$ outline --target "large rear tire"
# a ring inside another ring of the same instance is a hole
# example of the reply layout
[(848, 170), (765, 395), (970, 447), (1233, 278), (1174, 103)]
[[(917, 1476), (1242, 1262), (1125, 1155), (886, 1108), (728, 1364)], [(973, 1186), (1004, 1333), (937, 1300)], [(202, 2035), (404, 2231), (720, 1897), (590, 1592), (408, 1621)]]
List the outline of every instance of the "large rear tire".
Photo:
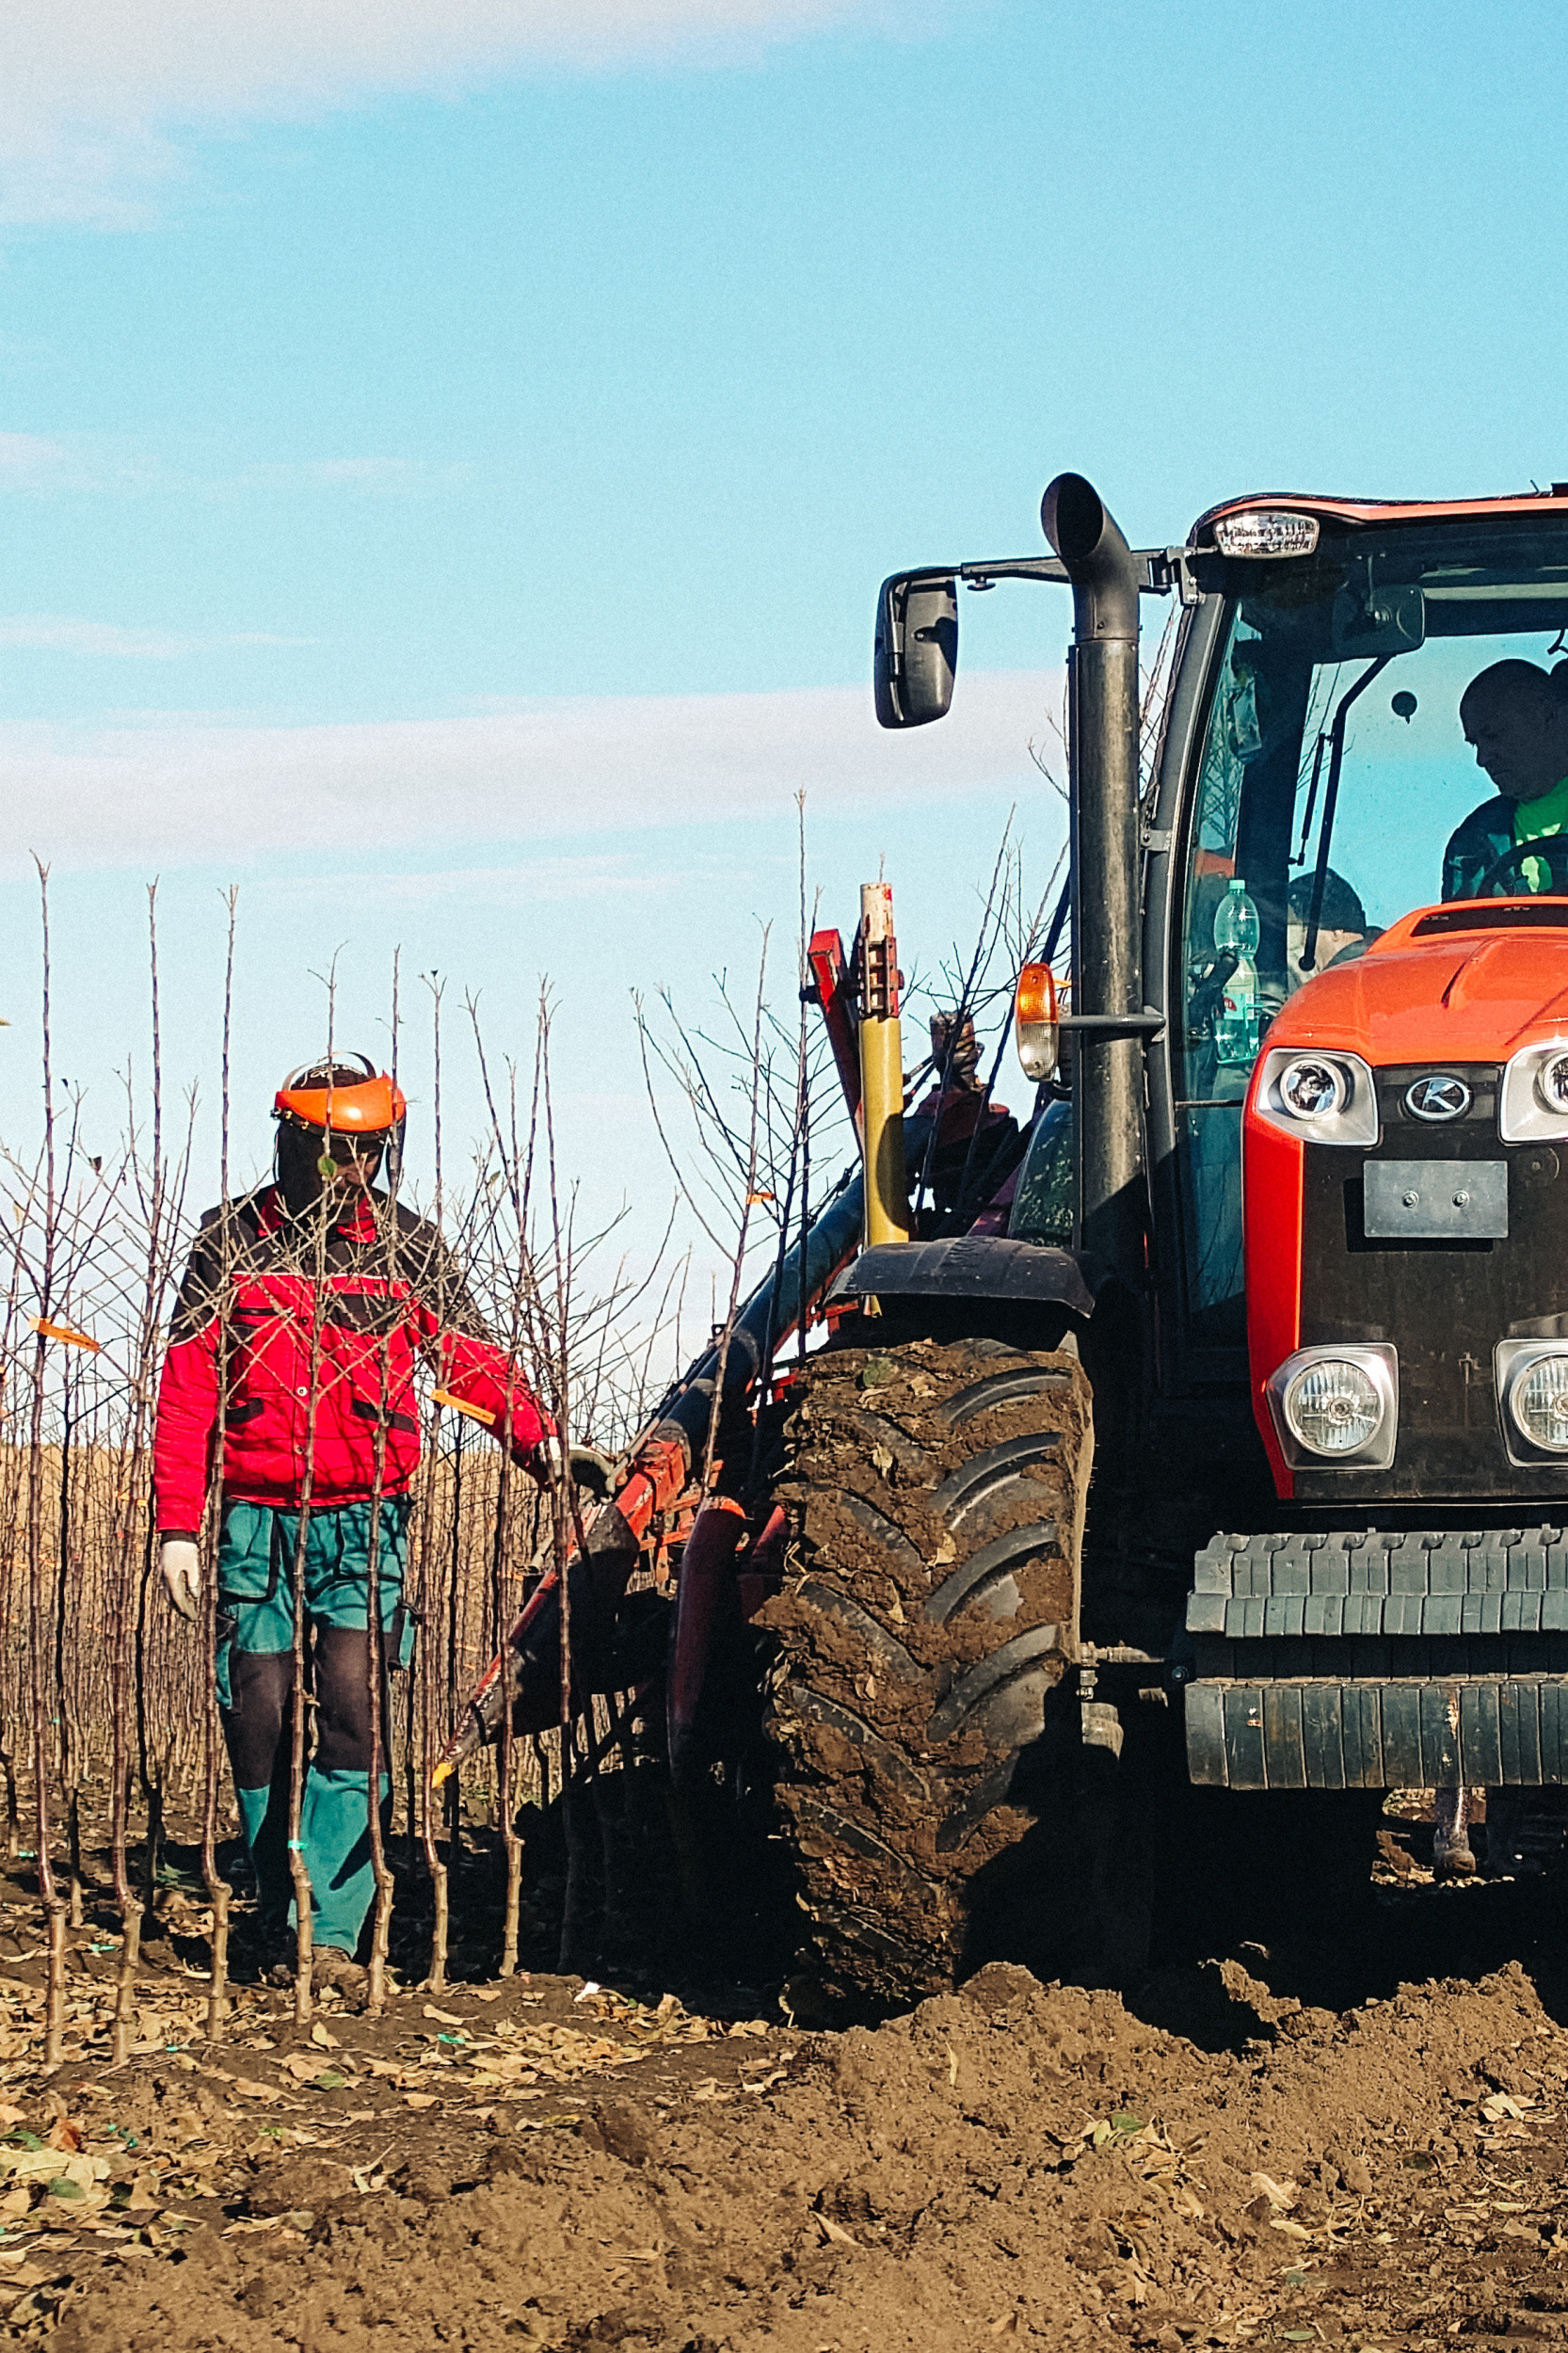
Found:
[(1031, 1959), (1028, 1919), (1039, 1916), (1039, 1854), (1022, 1851), (1058, 1788), (1071, 1789), (1080, 1710), (1057, 1688), (1077, 1650), (1083, 1510), (1092, 1449), (1089, 1387), (1076, 1356), (972, 1339), (828, 1352), (814, 1360), (786, 1434), (788, 1457), (777, 1493), (791, 1509), (794, 1538), (786, 1585), (763, 1613), (780, 1646), (768, 1726), (784, 1757), (776, 1793), (795, 1851), (814, 1974), (829, 1997), (888, 2005), (942, 1991), (989, 1958)]

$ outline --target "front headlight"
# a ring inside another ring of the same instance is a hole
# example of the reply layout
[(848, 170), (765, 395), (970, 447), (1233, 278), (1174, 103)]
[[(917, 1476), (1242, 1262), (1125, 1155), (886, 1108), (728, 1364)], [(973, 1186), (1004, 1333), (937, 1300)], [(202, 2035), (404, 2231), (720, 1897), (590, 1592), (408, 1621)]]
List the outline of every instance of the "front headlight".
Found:
[(1336, 1050), (1321, 1052), (1278, 1047), (1268, 1048), (1261, 1060), (1255, 1083), (1254, 1108), (1257, 1115), (1297, 1140), (1342, 1145), (1371, 1146), (1378, 1143), (1379, 1126), (1375, 1084), (1370, 1067), (1356, 1054)]
[(1356, 1452), (1378, 1433), (1385, 1410), (1372, 1381), (1362, 1367), (1346, 1360), (1333, 1359), (1312, 1365), (1298, 1374), (1284, 1393), (1285, 1419), (1300, 1442), (1311, 1451), (1328, 1456)]
[(1568, 1455), (1568, 1346), (1547, 1342), (1515, 1340), (1499, 1343), (1495, 1353), (1497, 1387), (1502, 1403), (1504, 1434), (1512, 1459), (1526, 1462), (1543, 1454)]
[(1398, 1359), (1391, 1344), (1315, 1347), (1296, 1352), (1272, 1375), (1266, 1390), (1281, 1445), (1288, 1462), (1384, 1468), (1392, 1462), (1398, 1423)]
[(1337, 1116), (1344, 1109), (1350, 1090), (1346, 1075), (1337, 1064), (1324, 1059), (1299, 1056), (1284, 1066), (1276, 1082), (1282, 1106), (1294, 1117), (1304, 1120)]
[(1498, 1093), (1498, 1131), (1503, 1143), (1518, 1143), (1568, 1137), (1568, 1039), (1559, 1037), (1527, 1046), (1514, 1055), (1504, 1068)]

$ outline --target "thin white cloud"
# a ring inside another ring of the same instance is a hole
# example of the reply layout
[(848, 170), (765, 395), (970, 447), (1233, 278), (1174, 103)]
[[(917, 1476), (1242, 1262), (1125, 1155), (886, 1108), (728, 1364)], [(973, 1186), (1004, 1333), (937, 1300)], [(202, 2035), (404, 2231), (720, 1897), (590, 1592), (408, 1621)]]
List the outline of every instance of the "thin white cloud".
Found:
[(907, 24), (912, 0), (8, 0), (0, 16), (0, 218), (88, 220), (132, 227), (183, 166), (168, 131), (307, 113), (396, 90), (454, 91), (540, 64), (595, 68), (672, 54), (720, 56), (851, 23)]
[(990, 787), (1035, 797), (1043, 788), (1026, 749), (1061, 706), (1061, 673), (968, 674), (947, 721), (901, 736), (877, 729), (867, 685), (790, 693), (542, 700), (471, 717), (291, 727), (224, 726), (175, 714), (96, 731), (23, 723), (0, 728), (0, 766), (8, 784), (8, 854), (14, 869), (30, 851), (66, 866), (238, 864), (266, 853), (395, 851), (426, 844), (525, 843), (786, 811), (802, 787), (817, 808), (917, 800)]
[(403, 872), (346, 872), (335, 866), (330, 873), (263, 881), (259, 888), (266, 897), (292, 903), (323, 900), (341, 906), (347, 897), (358, 907), (421, 904), (461, 899), (465, 906), (529, 905), (582, 900), (621, 899), (668, 891), (671, 876), (639, 869), (626, 856), (566, 856), (507, 863)]
[(395, 456), (342, 454), (328, 456), (251, 463), (228, 473), (182, 472), (161, 456), (122, 439), (105, 436), (54, 436), (0, 431), (0, 495), (52, 496), (68, 493), (143, 495), (151, 491), (221, 501), (251, 494), (321, 493), (328, 497), (425, 498), (470, 488), (478, 478), (478, 468), (466, 461), (411, 459)]
[(0, 493), (52, 494), (62, 492), (140, 491), (159, 486), (166, 478), (158, 462), (122, 440), (103, 436), (52, 436), (15, 431), (0, 431)]
[(0, 616), (0, 648), (52, 651), (92, 657), (167, 660), (215, 649), (255, 648), (296, 648), (315, 641), (255, 632), (211, 635), (196, 635), (138, 629), (95, 620), (52, 616)]
[(69, 453), (64, 442), (42, 436), (17, 432), (0, 432), (0, 488), (32, 488), (59, 476), (69, 464)]

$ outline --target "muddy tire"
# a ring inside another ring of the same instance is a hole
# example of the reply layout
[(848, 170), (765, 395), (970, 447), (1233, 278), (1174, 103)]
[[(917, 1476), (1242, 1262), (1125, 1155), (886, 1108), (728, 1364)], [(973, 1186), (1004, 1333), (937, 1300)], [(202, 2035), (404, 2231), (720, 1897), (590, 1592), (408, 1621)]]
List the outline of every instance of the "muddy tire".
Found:
[(1076, 1357), (974, 1339), (827, 1353), (814, 1360), (803, 1400), (787, 1427), (788, 1462), (777, 1490), (794, 1523), (789, 1577), (763, 1615), (779, 1644), (768, 1728), (782, 1754), (776, 1795), (799, 1871), (812, 1974), (828, 1997), (888, 2005), (940, 1992), (992, 1957), (1023, 1958), (1030, 1859), (1021, 1856), (1050, 1786), (1065, 1769), (1051, 1750), (1078, 1743), (1077, 1699), (1056, 1692), (1077, 1644), (1083, 1508), (1092, 1448), (1088, 1385)]

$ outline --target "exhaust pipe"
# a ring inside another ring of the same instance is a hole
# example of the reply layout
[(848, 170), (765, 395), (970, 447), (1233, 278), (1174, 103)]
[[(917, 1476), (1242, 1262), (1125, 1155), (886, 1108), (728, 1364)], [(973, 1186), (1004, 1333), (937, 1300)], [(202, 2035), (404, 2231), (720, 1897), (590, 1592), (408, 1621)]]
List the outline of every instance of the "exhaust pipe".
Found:
[[(1074, 1012), (1136, 1023), (1143, 1008), (1137, 841), (1140, 732), (1139, 572), (1123, 534), (1091, 484), (1078, 473), (1055, 477), (1041, 500), (1044, 535), (1065, 567), (1074, 591), (1074, 640), (1069, 658), (1069, 740)], [(1137, 1030), (1091, 1027), (1075, 1032), (1075, 1085), (1079, 1151), (1079, 1247), (1112, 1265), (1131, 1288), (1142, 1289), (1144, 1270), (1143, 1070)]]

